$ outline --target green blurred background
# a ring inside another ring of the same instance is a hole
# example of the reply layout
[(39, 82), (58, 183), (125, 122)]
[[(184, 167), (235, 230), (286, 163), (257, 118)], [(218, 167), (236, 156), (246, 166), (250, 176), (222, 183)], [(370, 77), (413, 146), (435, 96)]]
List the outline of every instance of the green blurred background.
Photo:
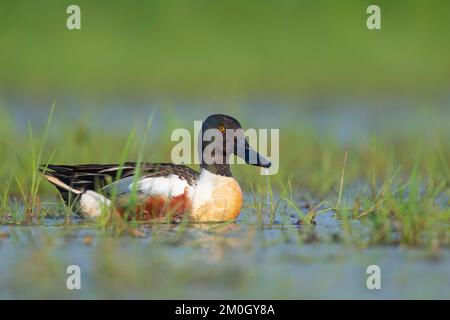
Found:
[[(276, 1), (262, 0), (192, 1), (172, 0), (150, 1), (94, 1), (90, 0), (62, 1), (53, 0), (31, 1), (0, 1), (0, 88), (2, 96), (53, 96), (64, 94), (79, 96), (123, 96), (138, 97), (165, 96), (225, 98), (255, 96), (281, 96), (286, 97), (331, 95), (446, 96), (450, 85), (450, 2), (434, 0), (382, 1), (286, 0)], [(382, 30), (372, 31), (366, 28), (367, 8), (371, 3), (381, 6)], [(66, 9), (71, 3), (81, 6), (81, 30), (67, 30), (66, 25)]]
[[(450, 230), (450, 1), (428, 0), (129, 0), (0, 0), (0, 298), (100, 298), (337, 298), (449, 298)], [(245, 199), (239, 223), (208, 227), (149, 226), (143, 240), (109, 236), (107, 225), (75, 218), (64, 208), (52, 184), (40, 180), (37, 164), (113, 163), (140, 160), (152, 162), (169, 162), (174, 144), (170, 137), (175, 128), (193, 129), (193, 122), (218, 111), (238, 118), (244, 128), (280, 128), (279, 172), (269, 179), (253, 166), (233, 166), (232, 170), (244, 193)], [(65, 288), (66, 264), (80, 264), (88, 282), (78, 294)], [(366, 266), (375, 263), (383, 267), (383, 290), (366, 291)], [(373, 31), (366, 29), (367, 7), (372, 4), (380, 5), (382, 30)], [(66, 29), (67, 7), (73, 3), (81, 7), (81, 30)], [(318, 217), (314, 228), (298, 220), (305, 215)], [(149, 131), (145, 130), (148, 117), (153, 120)], [(418, 246), (428, 252), (405, 249)], [(50, 118), (50, 105), (56, 105)]]

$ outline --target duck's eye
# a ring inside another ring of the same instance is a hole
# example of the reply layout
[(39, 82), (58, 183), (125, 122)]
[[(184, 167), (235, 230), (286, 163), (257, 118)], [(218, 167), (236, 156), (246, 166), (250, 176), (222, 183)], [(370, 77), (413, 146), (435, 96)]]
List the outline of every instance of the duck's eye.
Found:
[(223, 131), (224, 133), (225, 129), (224, 125), (219, 125), (219, 129), (222, 133)]

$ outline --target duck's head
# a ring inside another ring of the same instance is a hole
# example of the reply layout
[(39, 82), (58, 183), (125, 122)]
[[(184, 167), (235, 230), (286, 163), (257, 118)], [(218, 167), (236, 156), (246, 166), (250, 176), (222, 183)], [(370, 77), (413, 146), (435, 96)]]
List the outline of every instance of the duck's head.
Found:
[(229, 157), (232, 153), (241, 158), (247, 163), (253, 165), (267, 168), (271, 166), (271, 162), (261, 155), (249, 145), (248, 141), (244, 135), (244, 131), (241, 126), (238, 120), (230, 116), (222, 114), (215, 114), (210, 116), (202, 123), (202, 132), (200, 136), (201, 140), (202, 160), (202, 167), (214, 173), (224, 175), (231, 176), (231, 172), (229, 168)]

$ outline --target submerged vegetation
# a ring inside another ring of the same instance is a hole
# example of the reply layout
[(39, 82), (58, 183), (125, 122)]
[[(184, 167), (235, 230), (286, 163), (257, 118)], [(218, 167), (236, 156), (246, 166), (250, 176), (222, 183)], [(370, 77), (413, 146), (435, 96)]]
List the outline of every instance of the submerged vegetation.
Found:
[[(194, 116), (165, 109), (152, 109), (150, 120), (116, 119), (128, 123), (126, 131), (99, 126), (97, 120), (114, 109), (99, 109), (87, 116), (81, 109), (78, 119), (64, 120), (64, 111), (56, 106), (42, 111), (42, 119), (27, 119), (26, 124), (14, 119), (14, 112), (6, 107), (0, 108), (0, 255), (0, 297), (15, 298), (187, 298), (347, 298), (376, 297), (362, 285), (349, 289), (348, 283), (365, 283), (365, 268), (375, 262), (399, 281), (384, 281), (382, 297), (442, 297), (448, 289), (440, 279), (448, 277), (448, 248), (450, 244), (450, 210), (449, 131), (443, 111), (436, 109), (425, 117), (420, 115), (418, 124), (411, 120), (418, 110), (411, 109), (409, 118), (394, 135), (388, 127), (339, 138), (337, 127), (315, 125), (307, 110), (288, 109), (296, 118), (283, 118), (280, 128), (280, 172), (268, 177), (259, 175), (259, 168), (235, 164), (231, 169), (244, 190), (244, 205), (238, 221), (210, 224), (193, 224), (183, 221), (177, 224), (126, 222), (107, 209), (102, 218), (94, 221), (77, 217), (70, 208), (66, 208), (52, 186), (43, 180), (38, 166), (50, 163), (122, 163), (128, 160), (160, 162), (170, 161), (170, 131), (180, 127), (190, 128)], [(65, 284), (67, 265), (80, 265), (84, 274), (82, 291), (67, 291)], [(232, 113), (247, 127), (265, 123), (245, 116), (245, 108)], [(343, 127), (352, 127), (351, 119)], [(421, 280), (424, 273), (428, 282)]]
[[(343, 143), (325, 129), (321, 131), (305, 123), (294, 127), (287, 124), (280, 136), (280, 171), (274, 176), (260, 176), (257, 168), (235, 165), (232, 170), (246, 193), (246, 199), (239, 223), (265, 228), (296, 226), (305, 230), (305, 235), (310, 235), (317, 217), (324, 214), (331, 214), (342, 226), (341, 240), (360, 246), (368, 246), (383, 243), (425, 247), (437, 250), (450, 244), (449, 224), (450, 220), (450, 180), (448, 128), (436, 126), (423, 131), (411, 126), (403, 135), (375, 134), (367, 142), (366, 137)], [(122, 163), (128, 160), (161, 162), (170, 161), (170, 130), (190, 125), (172, 113), (160, 112), (165, 124), (159, 133), (152, 129), (151, 120), (136, 127), (128, 134), (89, 129), (84, 123), (65, 125), (53, 120), (54, 106), (50, 110), (46, 123), (39, 124), (39, 131), (28, 122), (28, 136), (15, 126), (6, 108), (2, 109), (0, 172), (1, 191), (0, 198), (0, 222), (5, 225), (45, 225), (51, 217), (64, 217), (63, 225), (71, 225), (74, 218), (70, 208), (65, 208), (52, 187), (43, 181), (39, 166), (49, 163), (90, 163), (99, 162)], [(132, 230), (134, 235), (144, 235), (135, 228), (141, 226), (135, 222), (118, 221), (108, 213), (96, 222), (86, 221), (86, 226), (109, 227), (113, 218), (119, 231)], [(179, 232), (183, 232), (186, 223), (182, 223)]]
[[(68, 30), (66, 25), (68, 1), (0, 1), (0, 298), (235, 298), (450, 298), (450, 110), (449, 106), (450, 42), (442, 40), (448, 38), (450, 2), (438, 0), (376, 1), (381, 9), (381, 30), (366, 29), (368, 1), (231, 0), (221, 1), (196, 0), (108, 1), (77, 0), (81, 13), (81, 30)], [(82, 219), (64, 205), (55, 188), (44, 180), (39, 169), (49, 164), (120, 163), (127, 161), (171, 162), (171, 131), (183, 127), (193, 132), (193, 122), (214, 113), (226, 113), (238, 118), (244, 128), (279, 128), (279, 173), (268, 177), (260, 175), (260, 169), (246, 165), (233, 165), (232, 171), (244, 192), (244, 205), (237, 221), (213, 224), (165, 223), (144, 224), (119, 218), (113, 210), (106, 210), (99, 220)], [(366, 267), (376, 263), (383, 271), (382, 291), (366, 289)], [(82, 268), (82, 290), (66, 290), (66, 267), (75, 264)]]

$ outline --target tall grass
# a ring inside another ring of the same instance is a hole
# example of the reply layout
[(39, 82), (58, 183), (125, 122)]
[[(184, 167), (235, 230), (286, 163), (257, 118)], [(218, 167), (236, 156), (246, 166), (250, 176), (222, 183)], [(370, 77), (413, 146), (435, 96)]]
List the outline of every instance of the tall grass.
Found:
[[(258, 176), (259, 169), (249, 166), (233, 166), (232, 170), (247, 196), (240, 223), (254, 223), (261, 228), (272, 227), (276, 225), (315, 225), (318, 216), (332, 212), (341, 223), (345, 237), (350, 241), (370, 245), (382, 243), (440, 247), (449, 245), (449, 211), (450, 185), (448, 161), (450, 153), (450, 146), (445, 142), (446, 130), (436, 130), (433, 134), (433, 143), (418, 143), (412, 126), (410, 136), (392, 138), (388, 135), (378, 135), (367, 144), (348, 144), (342, 147), (330, 136), (311, 127), (304, 126), (301, 133), (295, 128), (285, 128), (280, 143), (280, 171), (275, 177)], [(169, 131), (161, 133), (152, 132), (151, 119), (144, 125), (143, 136), (137, 134), (139, 127), (133, 128), (127, 137), (113, 132), (104, 133), (86, 130), (81, 138), (74, 126), (67, 125), (60, 129), (61, 125), (52, 121), (55, 108), (53, 104), (42, 130), (38, 132), (29, 125), (27, 138), (16, 128), (8, 116), (2, 117), (1, 141), (6, 141), (4, 151), (0, 156), (0, 218), (2, 223), (24, 223), (45, 224), (45, 218), (49, 211), (58, 211), (62, 204), (51, 204), (57, 193), (50, 184), (44, 183), (37, 166), (51, 162), (66, 163), (106, 162), (123, 164), (127, 161), (167, 162), (170, 154)], [(124, 219), (115, 219), (114, 210), (105, 207), (104, 214), (94, 224), (103, 229), (112, 225), (120, 232), (134, 230), (140, 226), (130, 210)], [(177, 126), (184, 122), (173, 114), (165, 116), (169, 122)], [(134, 188), (128, 207), (134, 208), (139, 198)], [(361, 225), (368, 228), (363, 240), (359, 239)], [(118, 196), (116, 188), (112, 188), (110, 196), (114, 201)], [(72, 214), (72, 208), (67, 208), (65, 214), (68, 222)], [(187, 225), (183, 220), (180, 235)], [(149, 135), (153, 137), (151, 145), (147, 144)], [(302, 145), (301, 149), (292, 148), (293, 145)], [(45, 199), (47, 204), (43, 205), (41, 199)]]
[[(36, 141), (36, 136), (33, 131), (30, 123), (28, 124), (29, 144), (29, 148), (28, 159), (25, 160), (25, 164), (22, 163), (22, 170), (21, 174), (27, 177), (24, 179), (20, 179), (17, 172), (13, 170), (9, 171), (10, 176), (5, 185), (3, 190), (0, 204), (3, 218), (6, 211), (18, 218), (15, 222), (28, 224), (33, 223), (33, 219), (38, 218), (42, 211), (38, 191), (43, 178), (43, 173), (39, 170), (43, 157), (44, 149), (52, 120), (53, 115), (55, 108), (55, 101), (51, 107), (43, 133), (38, 144)], [(22, 214), (17, 214), (17, 210), (11, 210), (10, 195), (13, 179), (21, 198), (21, 207)], [(55, 155), (55, 149), (49, 156), (49, 161)]]

